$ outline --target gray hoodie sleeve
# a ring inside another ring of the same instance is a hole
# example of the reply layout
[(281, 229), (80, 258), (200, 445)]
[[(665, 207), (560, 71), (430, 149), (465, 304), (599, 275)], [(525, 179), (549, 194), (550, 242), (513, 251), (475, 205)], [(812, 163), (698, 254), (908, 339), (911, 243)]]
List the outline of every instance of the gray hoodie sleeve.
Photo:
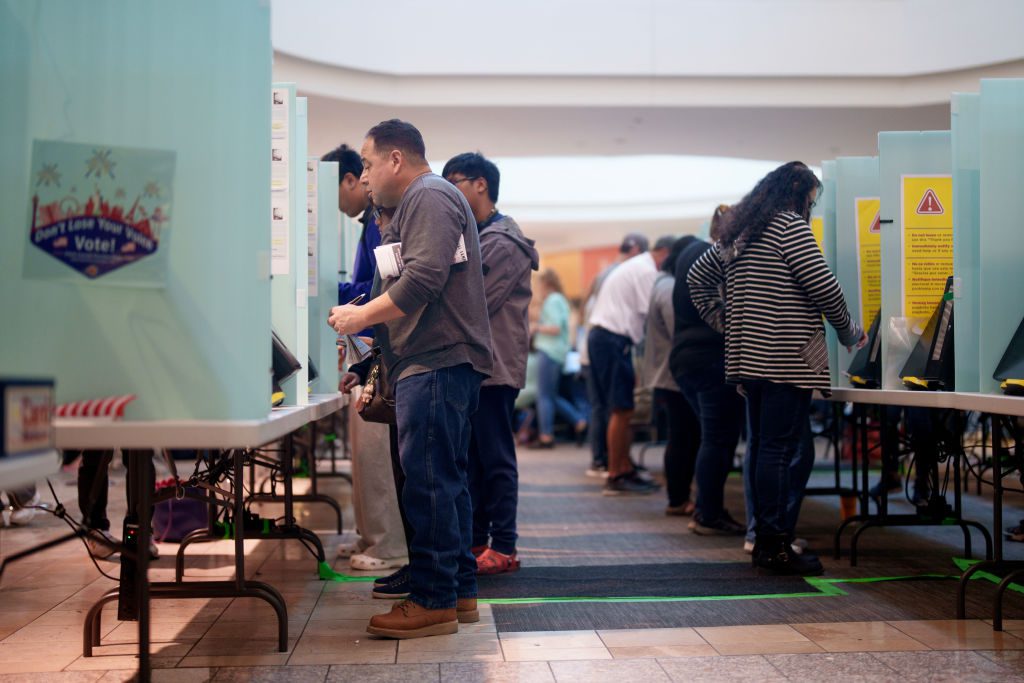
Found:
[(403, 207), (403, 215), (400, 232), (404, 270), (396, 283), (386, 290), (394, 302), (406, 315), (438, 299), (448, 279), (458, 242), (464, 228), (464, 217), (460, 208), (441, 192), (419, 189), (408, 200), (408, 205)]
[(530, 263), (521, 258), (516, 258), (517, 247), (500, 236), (481, 239), (481, 256), (484, 272), (484, 286), (489, 318), (493, 316), (507, 301), (511, 294), (519, 284), (523, 270), (530, 267)]

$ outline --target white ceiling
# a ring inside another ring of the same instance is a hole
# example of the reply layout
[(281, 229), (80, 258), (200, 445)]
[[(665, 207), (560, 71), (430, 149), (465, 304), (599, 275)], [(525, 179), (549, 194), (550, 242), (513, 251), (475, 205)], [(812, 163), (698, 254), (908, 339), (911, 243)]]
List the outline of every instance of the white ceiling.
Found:
[[(343, 141), (358, 145), (368, 127), (395, 116), (415, 123), (424, 134), (430, 159), (443, 160), (459, 152), (479, 150), (489, 157), (529, 157), (537, 177), (548, 178), (570, 198), (553, 211), (549, 195), (538, 192), (521, 163), (505, 180), (506, 211), (520, 210), (524, 227), (547, 251), (612, 243), (632, 228), (652, 235), (695, 231), (704, 219), (693, 218), (696, 207), (735, 200), (753, 185), (748, 173), (736, 171), (733, 185), (680, 178), (678, 194), (663, 197), (662, 207), (676, 206), (677, 211), (646, 211), (649, 187), (664, 184), (665, 166), (588, 159), (642, 155), (686, 155), (782, 162), (798, 158), (814, 166), (829, 158), (875, 154), (878, 131), (948, 129), (950, 92), (976, 90), (982, 77), (1024, 77), (1024, 3), (1020, 0), (679, 0), (525, 0), (472, 4), (392, 0), (386, 7), (343, 0), (273, 0), (274, 80), (293, 82), (309, 100), (310, 154), (321, 154)], [(608, 171), (602, 183), (585, 176), (544, 157), (577, 156)]]

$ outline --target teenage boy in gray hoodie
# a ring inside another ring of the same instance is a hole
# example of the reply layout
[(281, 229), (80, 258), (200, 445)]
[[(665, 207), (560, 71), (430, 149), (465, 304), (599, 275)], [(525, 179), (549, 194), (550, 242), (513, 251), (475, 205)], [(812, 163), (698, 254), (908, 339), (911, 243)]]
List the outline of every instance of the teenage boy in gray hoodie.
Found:
[(496, 206), (499, 193), (500, 173), (496, 165), (478, 153), (463, 153), (449, 160), (441, 175), (458, 188), (469, 202), (478, 226), (484, 281), (484, 290), (492, 336), (493, 372), (480, 389), (478, 410), (471, 418), (471, 437), (469, 455), (469, 485), (473, 509), (473, 554), (477, 556), (478, 574), (495, 574), (515, 571), (520, 567), (516, 552), (516, 520), (518, 496), (518, 478), (513, 421), (515, 399), (525, 383), (529, 338), (528, 308), (532, 297), (531, 272), (539, 268), (539, 257), (532, 240), (525, 237), (513, 219), (500, 213)]

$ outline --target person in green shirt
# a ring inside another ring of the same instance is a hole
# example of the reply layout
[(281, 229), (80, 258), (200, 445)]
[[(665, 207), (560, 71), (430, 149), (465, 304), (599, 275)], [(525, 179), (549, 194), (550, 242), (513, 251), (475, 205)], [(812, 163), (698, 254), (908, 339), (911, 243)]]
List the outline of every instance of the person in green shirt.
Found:
[(569, 337), (570, 319), (570, 308), (557, 273), (550, 268), (540, 273), (538, 294), (544, 298), (538, 322), (533, 325), (534, 347), (538, 353), (538, 384), (537, 407), (539, 437), (535, 447), (550, 448), (554, 446), (554, 421), (556, 410), (573, 425), (578, 435), (587, 429), (587, 420), (570, 401), (559, 395), (559, 386), (566, 358), (571, 348)]

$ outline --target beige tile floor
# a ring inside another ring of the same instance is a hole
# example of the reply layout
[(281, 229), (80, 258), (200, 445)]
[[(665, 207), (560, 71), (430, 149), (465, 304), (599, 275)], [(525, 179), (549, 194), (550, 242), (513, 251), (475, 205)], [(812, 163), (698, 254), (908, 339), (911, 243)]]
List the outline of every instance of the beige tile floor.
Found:
[[(246, 548), (248, 574), (275, 585), (286, 599), (289, 612), (289, 651), (277, 652), (275, 613), (266, 604), (253, 599), (171, 600), (154, 601), (151, 637), (155, 681), (314, 681), (386, 683), (392, 681), (600, 682), (828, 680), (1024, 680), (1024, 621), (1007, 621), (1005, 633), (996, 633), (982, 620), (880, 621), (673, 628), (498, 633), (491, 607), (481, 604), (481, 623), (461, 627), (459, 634), (407, 641), (379, 640), (364, 633), (368, 617), (391, 608), (388, 602), (371, 599), (368, 583), (329, 583), (316, 580), (312, 558), (296, 543), (249, 542)], [(81, 657), (82, 626), (87, 608), (114, 583), (99, 576), (79, 545), (68, 544), (12, 567), (0, 587), (0, 681), (130, 681), (137, 665), (136, 626), (116, 621), (116, 608), (109, 604), (103, 613), (102, 644), (91, 658)], [(187, 579), (200, 580), (231, 575), (231, 543), (222, 542), (191, 546)], [(0, 553), (14, 552), (31, 541), (31, 535), (0, 532)], [(165, 545), (154, 572), (159, 577), (172, 572), (174, 545)], [(341, 542), (337, 534), (322, 533), (329, 553)], [(106, 561), (101, 568), (116, 576), (117, 565)]]

